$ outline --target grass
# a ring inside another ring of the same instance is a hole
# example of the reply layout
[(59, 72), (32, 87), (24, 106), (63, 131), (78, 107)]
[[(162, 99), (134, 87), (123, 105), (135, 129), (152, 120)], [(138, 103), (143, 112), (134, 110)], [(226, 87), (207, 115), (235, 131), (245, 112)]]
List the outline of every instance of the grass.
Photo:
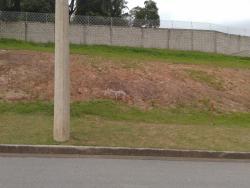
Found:
[[(249, 136), (250, 126), (250, 114), (238, 113), (223, 114), (202, 110), (196, 110), (188, 108), (162, 109), (153, 109), (148, 111), (144, 111), (137, 108), (128, 106), (124, 104), (105, 100), (100, 100), (81, 103), (73, 103), (71, 106), (71, 137), (70, 141), (63, 144), (76, 145), (107, 146), (142, 147), (180, 149), (198, 149), (221, 150), (250, 151), (250, 140)], [(52, 141), (53, 107), (51, 103), (38, 102), (28, 103), (12, 103), (0, 102), (0, 144), (59, 144)]]
[[(213, 112), (208, 110), (189, 107), (180, 107), (167, 109), (161, 108), (155, 108), (151, 110), (142, 110), (138, 108), (129, 106), (123, 103), (110, 101), (111, 100), (97, 100), (93, 101), (76, 103), (71, 104), (71, 117), (78, 118), (87, 115), (100, 117), (108, 120), (117, 121), (125, 121), (139, 123), (137, 122), (162, 124), (201, 125), (221, 126), (225, 126), (250, 127), (250, 114), (246, 113), (228, 113), (228, 114), (217, 112)], [(10, 113), (24, 115), (28, 115), (39, 114), (47, 116), (53, 116), (53, 104), (48, 102), (24, 102), (14, 103), (0, 102), (0, 114), (6, 114)]]
[[(198, 52), (179, 51), (160, 49), (147, 49), (143, 48), (121, 47), (112, 46), (94, 45), (71, 45), (71, 53), (76, 54), (82, 54), (87, 55), (93, 57), (99, 57), (121, 61), (134, 62), (132, 63), (144, 62), (157, 61), (169, 63), (194, 64), (222, 67), (237, 68), (250, 68), (250, 57), (243, 57), (229, 56), (218, 54)], [(48, 52), (53, 52), (54, 48), (52, 43), (45, 44), (19, 41), (15, 40), (5, 39), (0, 39), (0, 49), (25, 50), (39, 51)]]
[(207, 73), (203, 71), (191, 70), (187, 70), (188, 73), (191, 77), (193, 79), (200, 82), (205, 84), (217, 90), (223, 90), (223, 81), (217, 78), (213, 75)]

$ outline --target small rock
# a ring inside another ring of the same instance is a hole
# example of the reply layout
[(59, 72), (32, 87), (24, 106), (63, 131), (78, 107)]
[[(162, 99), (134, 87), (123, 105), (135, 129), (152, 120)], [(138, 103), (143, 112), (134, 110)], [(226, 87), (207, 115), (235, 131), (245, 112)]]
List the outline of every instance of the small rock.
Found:
[(107, 97), (114, 98), (112, 99), (119, 100), (125, 100), (123, 99), (127, 98), (127, 94), (126, 92), (121, 90), (116, 90), (118, 91), (111, 89), (107, 89), (106, 91), (105, 89), (104, 95)]

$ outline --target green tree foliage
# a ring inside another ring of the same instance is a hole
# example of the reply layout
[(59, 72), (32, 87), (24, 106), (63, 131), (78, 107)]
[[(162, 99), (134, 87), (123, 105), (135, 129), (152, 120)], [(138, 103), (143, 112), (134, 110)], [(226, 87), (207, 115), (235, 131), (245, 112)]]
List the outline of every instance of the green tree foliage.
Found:
[(124, 15), (123, 12), (124, 9), (128, 9), (127, 5), (126, 7), (127, 1), (123, 0), (111, 0), (110, 3), (109, 9), (111, 13), (110, 12), (110, 16), (115, 17), (122, 17)]
[[(126, 7), (127, 2), (125, 1), (127, 0), (70, 0), (69, 3), (69, 7), (70, 15), (74, 14), (79, 15), (97, 16), (112, 17), (122, 17), (123, 15), (123, 10), (128, 7)], [(55, 10), (55, 0), (0, 0), (0, 10), (5, 11), (17, 11), (30, 12), (53, 13)]]
[(0, 10), (2, 11), (6, 10), (6, 0), (0, 0)]
[(131, 15), (134, 20), (133, 23), (134, 26), (143, 27), (159, 27), (160, 25), (160, 17), (158, 13), (158, 8), (156, 2), (155, 2), (152, 0), (148, 0), (144, 2), (145, 7), (140, 7), (138, 6), (132, 9), (130, 12)]
[(20, 12), (18, 11), (29, 12), (44, 12), (49, 13), (54, 12), (55, 4), (55, 0), (0, 0), (0, 10), (5, 11), (15, 11)]
[(55, 9), (55, 0), (21, 0), (21, 10), (25, 12), (32, 12), (49, 13), (53, 13)]
[(0, 10), (3, 11), (20, 11), (21, 9), (21, 0), (0, 0)]
[(76, 11), (76, 15), (82, 15), (95, 16), (114, 17), (122, 17), (123, 15), (123, 10), (128, 7), (126, 7), (127, 2), (124, 0), (78, 0), (77, 2)]

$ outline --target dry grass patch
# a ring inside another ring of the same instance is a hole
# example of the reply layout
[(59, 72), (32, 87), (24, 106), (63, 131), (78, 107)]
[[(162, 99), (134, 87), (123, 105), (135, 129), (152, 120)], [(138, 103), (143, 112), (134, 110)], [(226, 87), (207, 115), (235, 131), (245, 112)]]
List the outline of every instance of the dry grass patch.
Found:
[[(120, 121), (113, 121), (95, 116), (85, 116), (83, 117), (72, 118), (71, 127), (71, 137), (70, 141), (63, 144), (70, 145), (103, 146), (126, 147), (139, 147), (156, 148), (179, 149), (191, 149), (225, 151), (250, 151), (250, 139), (249, 137), (250, 127), (240, 127), (234, 126), (230, 127), (222, 126), (200, 125), (178, 125), (168, 124), (146, 123), (140, 123)], [(52, 139), (52, 117), (43, 115), (23, 115), (5, 114), (4, 116), (0, 114), (0, 144), (57, 144)]]
[(204, 84), (207, 84), (208, 86), (213, 88), (217, 90), (224, 90), (223, 84), (224, 84), (222, 79), (217, 78), (215, 75), (209, 74), (207, 72), (199, 70), (187, 70), (188, 73), (190, 77), (196, 81), (200, 82)]

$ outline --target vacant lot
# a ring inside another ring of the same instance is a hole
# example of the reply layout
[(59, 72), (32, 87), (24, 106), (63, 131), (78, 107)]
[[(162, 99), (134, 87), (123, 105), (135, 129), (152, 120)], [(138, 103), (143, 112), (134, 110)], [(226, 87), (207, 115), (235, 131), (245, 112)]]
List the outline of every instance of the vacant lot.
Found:
[[(176, 148), (250, 151), (250, 58), (240, 57), (234, 57), (196, 52), (188, 52), (120, 47), (96, 46), (79, 46), (73, 45), (71, 49), (71, 73), (72, 123), (72, 138), (67, 144), (88, 145)], [(0, 40), (0, 143), (49, 144), (54, 144), (51, 137), (52, 127), (53, 107), (52, 103), (53, 97), (53, 46), (49, 44), (40, 44), (26, 43), (10, 40)]]

